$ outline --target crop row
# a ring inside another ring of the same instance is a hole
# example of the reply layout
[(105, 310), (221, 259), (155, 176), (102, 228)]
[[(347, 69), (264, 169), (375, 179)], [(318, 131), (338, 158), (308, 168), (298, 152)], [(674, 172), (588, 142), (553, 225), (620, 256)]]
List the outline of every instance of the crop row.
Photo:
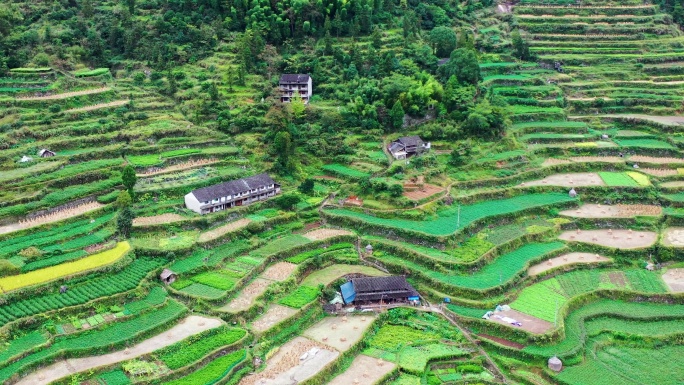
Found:
[(184, 367), (201, 359), (210, 353), (222, 347), (230, 345), (240, 340), (246, 335), (246, 331), (242, 329), (224, 327), (210, 330), (179, 342), (168, 347), (157, 353), (158, 358), (167, 365), (170, 369), (175, 370)]
[(160, 266), (164, 262), (161, 260), (137, 259), (120, 272), (96, 278), (69, 288), (65, 294), (48, 294), (14, 302), (0, 306), (0, 325), (4, 325), (19, 318), (36, 315), (45, 312), (83, 304), (95, 299), (131, 290), (137, 287), (141, 280), (152, 270)]

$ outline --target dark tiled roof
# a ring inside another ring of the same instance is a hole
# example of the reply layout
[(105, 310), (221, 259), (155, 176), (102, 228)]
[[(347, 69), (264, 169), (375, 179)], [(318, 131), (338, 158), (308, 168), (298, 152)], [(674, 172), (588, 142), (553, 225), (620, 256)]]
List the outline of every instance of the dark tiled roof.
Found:
[(444, 65), (444, 64), (448, 63), (450, 59), (448, 58), (443, 58), (438, 60), (438, 66)]
[(423, 144), (423, 143), (422, 139), (418, 136), (413, 135), (415, 136), (411, 136), (401, 137), (396, 141), (401, 143), (406, 146), (418, 146)]
[(405, 146), (395, 141), (390, 145), (389, 150), (390, 152), (394, 153), (401, 150), (404, 150)]
[(411, 297), (418, 296), (417, 292), (406, 280), (405, 276), (391, 276), (387, 277), (377, 277), (361, 278), (351, 279), (356, 293), (355, 301), (362, 300), (362, 301)]
[(198, 201), (202, 202), (230, 195), (234, 195), (240, 192), (244, 192), (248, 190), (255, 189), (264, 186), (275, 184), (272, 178), (266, 173), (256, 175), (232, 181), (230, 181), (215, 185), (202, 188), (192, 191), (192, 193)]
[(280, 79), (280, 83), (293, 83), (304, 84), (308, 83), (310, 76), (307, 74), (282, 74)]

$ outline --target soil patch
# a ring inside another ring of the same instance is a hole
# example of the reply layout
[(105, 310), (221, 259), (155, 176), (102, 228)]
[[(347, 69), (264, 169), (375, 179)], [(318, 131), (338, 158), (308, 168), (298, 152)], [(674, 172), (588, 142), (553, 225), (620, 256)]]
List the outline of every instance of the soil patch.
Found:
[(519, 350), (523, 349), (525, 346), (521, 344), (512, 341), (497, 337), (486, 334), (477, 334), (478, 337), (493, 341), (499, 344)]
[(624, 163), (625, 159), (620, 157), (602, 156), (581, 156), (577, 157), (571, 157), (570, 160), (577, 163)]
[(224, 225), (208, 231), (201, 233), (198, 239), (199, 242), (202, 243), (214, 240), (219, 238), (226, 234), (231, 232), (236, 231), (245, 227), (252, 221), (247, 218), (243, 218), (238, 220)]
[(381, 271), (371, 267), (360, 265), (350, 265), (336, 264), (320, 270), (316, 271), (305, 278), (301, 284), (303, 285), (316, 287), (320, 284), (328, 285), (335, 280), (343, 276), (350, 274), (359, 274), (369, 276), (386, 276), (387, 274)]
[(573, 173), (571, 174), (558, 174), (549, 176), (541, 180), (532, 181), (521, 183), (519, 187), (530, 186), (542, 186), (546, 185), (553, 186), (574, 187), (583, 186), (605, 186), (605, 184), (601, 178), (597, 173)]
[(58, 211), (47, 215), (43, 215), (16, 223), (4, 226), (0, 226), (0, 234), (3, 234), (21, 230), (67, 219), (84, 214), (88, 212), (96, 210), (105, 206), (96, 202), (91, 202)]
[(190, 169), (207, 165), (219, 162), (218, 160), (213, 158), (203, 159), (193, 160), (181, 163), (176, 164), (165, 168), (154, 167), (149, 169), (142, 173), (136, 174), (139, 176), (149, 176)]
[(147, 226), (154, 225), (163, 224), (181, 221), (187, 219), (179, 214), (171, 213), (167, 213), (165, 214), (158, 215), (147, 217), (141, 217), (133, 219), (133, 226)]
[(528, 270), (528, 275), (533, 276), (558, 267), (568, 265), (593, 263), (606, 262), (611, 261), (611, 259), (597, 254), (587, 253), (573, 252), (554, 258), (548, 260), (532, 266)]
[(170, 345), (189, 337), (220, 326), (223, 322), (217, 319), (192, 315), (182, 320), (172, 328), (162, 333), (143, 341), (136, 345), (110, 354), (63, 360), (41, 369), (21, 379), (16, 385), (44, 385), (73, 374), (135, 358), (152, 352), (156, 350)]
[(422, 187), (417, 188), (412, 191), (406, 191), (402, 194), (406, 197), (411, 200), (418, 201), (435, 195), (444, 191), (444, 188), (435, 185), (427, 184), (423, 184)]
[(375, 317), (367, 316), (344, 316), (340, 317), (327, 317), (304, 331), (303, 335), (313, 340), (333, 348), (342, 352), (346, 351), (359, 341), (360, 341), (366, 331), (373, 323)]
[(351, 231), (339, 229), (324, 228), (320, 228), (308, 232), (302, 235), (305, 237), (313, 241), (322, 240), (338, 236), (345, 235), (352, 235)]
[(261, 275), (261, 278), (278, 281), (283, 281), (289, 277), (297, 268), (298, 265), (292, 263), (286, 262), (279, 262), (267, 268)]
[(57, 94), (44, 96), (26, 97), (21, 97), (16, 100), (27, 100), (25, 101), (34, 100), (56, 100), (79, 96), (101, 93), (106, 92), (112, 89), (108, 87), (103, 87), (103, 88), (78, 91)]
[(658, 177), (664, 177), (678, 175), (678, 171), (673, 169), (666, 169), (644, 168), (640, 168), (639, 171), (646, 174)]
[[(517, 328), (536, 334), (542, 334), (553, 328), (553, 324), (541, 319), (512, 309), (505, 311), (497, 312), (488, 320), (513, 328)], [(509, 318), (521, 323), (521, 326), (515, 326), (510, 323), (510, 320), (503, 318)]]
[(684, 181), (674, 181), (670, 182), (667, 182), (659, 184), (660, 187), (669, 188), (679, 188), (684, 187)]
[(327, 349), (322, 345), (303, 337), (297, 337), (292, 340), (280, 348), (277, 353), (267, 360), (265, 370), (259, 373), (250, 375), (242, 379), (239, 384), (242, 385), (276, 385), (297, 384), (315, 375), (338, 357), (340, 353)]
[(105, 108), (114, 107), (125, 105), (129, 103), (129, 100), (117, 100), (119, 101), (114, 101), (106, 103), (102, 103), (94, 105), (78, 108), (70, 109), (63, 112), (67, 113), (84, 112)]
[(559, 236), (560, 240), (588, 243), (620, 249), (634, 249), (645, 248), (654, 244), (657, 239), (657, 233), (648, 231), (614, 230), (587, 230), (578, 232), (574, 231), (566, 231)]
[(620, 288), (623, 288), (627, 286), (627, 281), (626, 277), (623, 272), (610, 272), (608, 276), (611, 283), (615, 285)]
[(629, 158), (630, 161), (647, 163), (658, 164), (684, 164), (684, 159), (671, 157), (655, 157), (638, 155), (634, 155)]
[(568, 164), (572, 163), (572, 161), (565, 159), (548, 158), (542, 163), (542, 167), (546, 167), (558, 165)]
[(673, 269), (668, 269), (668, 271), (662, 275), (662, 278), (672, 292), (679, 293), (684, 292), (684, 268), (675, 268)]
[(666, 228), (663, 233), (662, 241), (663, 245), (667, 246), (676, 247), (684, 247), (684, 228), (677, 228), (674, 227), (670, 228)]
[(653, 205), (615, 205), (585, 204), (576, 209), (566, 210), (559, 213), (562, 215), (580, 218), (628, 218), (638, 216), (658, 216), (662, 215), (662, 207)]
[(382, 360), (384, 361), (380, 366), (377, 359), (364, 355), (359, 355), (354, 360), (348, 369), (328, 383), (328, 385), (342, 385), (359, 384), (370, 385), (375, 384), (393, 370), (395, 369), (396, 364)]
[(218, 310), (234, 313), (248, 309), (253, 304), (254, 300), (265, 292), (272, 281), (259, 278), (257, 278), (248, 285), (232, 300), (226, 305), (220, 308)]
[(265, 313), (260, 316), (252, 323), (251, 327), (254, 331), (258, 332), (262, 332), (267, 330), (274, 326), (282, 321), (291, 317), (298, 312), (298, 310), (287, 307), (275, 304), (271, 304)]

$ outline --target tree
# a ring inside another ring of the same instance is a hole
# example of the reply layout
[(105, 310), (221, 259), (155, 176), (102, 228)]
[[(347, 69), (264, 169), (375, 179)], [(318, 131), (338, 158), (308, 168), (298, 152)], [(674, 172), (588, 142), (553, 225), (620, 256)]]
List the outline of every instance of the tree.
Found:
[(375, 27), (371, 35), (371, 39), (372, 45), (375, 49), (379, 49), (382, 48), (382, 35), (379, 27)]
[(331, 55), (333, 52), (333, 45), (332, 38), (330, 32), (331, 31), (326, 31), (324, 39), (324, 55)]
[(115, 206), (120, 209), (125, 207), (129, 207), (132, 203), (132, 199), (130, 195), (127, 191), (120, 191), (120, 192), (115, 203)]
[(452, 28), (443, 26), (434, 28), (429, 34), (428, 39), (431, 44), (433, 51), (433, 53), (439, 57), (446, 57), (456, 48), (457, 38), (455, 33)]
[(399, 197), (403, 195), (404, 189), (402, 185), (400, 184), (393, 184), (388, 188), (389, 192), (392, 197)]
[(277, 164), (282, 170), (287, 172), (291, 171), (292, 167), (291, 156), (294, 152), (294, 148), (291, 136), (289, 132), (285, 131), (281, 131), (276, 134), (274, 140), (274, 147), (277, 157)]
[(292, 115), (295, 120), (299, 120), (305, 116), (306, 106), (301, 96), (298, 91), (295, 91), (293, 96), (289, 104), (289, 109)]
[(119, 235), (125, 238), (130, 237), (134, 215), (132, 210), (128, 205), (119, 210), (116, 220), (117, 231)]
[(275, 199), (274, 202), (277, 206), (283, 210), (293, 210), (295, 206), (301, 201), (301, 197), (296, 194), (291, 193), (289, 194), (285, 194)]
[(507, 107), (499, 104), (493, 104), (484, 99), (470, 110), (467, 118), (464, 124), (464, 128), (469, 134), (487, 139), (495, 139), (500, 138), (511, 124), (510, 117), (510, 112)]
[(515, 30), (511, 35), (514, 52), (514, 56), (522, 60), (529, 60), (532, 58), (530, 53), (529, 46), (523, 39), (519, 31), (520, 30)]
[(309, 178), (307, 178), (299, 185), (298, 190), (301, 193), (307, 195), (311, 195), (313, 192), (315, 183), (313, 179)]
[(447, 81), (451, 76), (455, 76), (459, 83), (476, 85), (482, 79), (481, 76), (480, 69), (477, 57), (474, 51), (464, 48), (460, 48), (453, 51), (448, 62), (439, 68), (439, 74), (443, 81)]
[(402, 128), (405, 114), (405, 112), (400, 101), (398, 99), (394, 104), (389, 114), (390, 120), (390, 124), (393, 129), (398, 130)]
[(131, 165), (127, 165), (122, 172), (122, 183), (127, 190), (129, 195), (133, 199), (135, 198), (134, 191), (134, 187), (137, 181), (137, 177), (134, 169)]
[(461, 142), (457, 147), (453, 149), (450, 155), (448, 162), (449, 165), (457, 167), (466, 164), (469, 159), (471, 152), (472, 145), (469, 141), (467, 142)]

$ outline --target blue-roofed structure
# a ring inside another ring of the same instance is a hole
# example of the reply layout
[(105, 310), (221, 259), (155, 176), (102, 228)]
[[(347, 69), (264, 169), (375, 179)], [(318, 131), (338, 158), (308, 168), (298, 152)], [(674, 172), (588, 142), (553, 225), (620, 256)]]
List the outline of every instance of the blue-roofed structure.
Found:
[(350, 281), (340, 286), (343, 299), (345, 304), (349, 304), (353, 302), (354, 301), (356, 296), (356, 292), (354, 288), (353, 282)]

